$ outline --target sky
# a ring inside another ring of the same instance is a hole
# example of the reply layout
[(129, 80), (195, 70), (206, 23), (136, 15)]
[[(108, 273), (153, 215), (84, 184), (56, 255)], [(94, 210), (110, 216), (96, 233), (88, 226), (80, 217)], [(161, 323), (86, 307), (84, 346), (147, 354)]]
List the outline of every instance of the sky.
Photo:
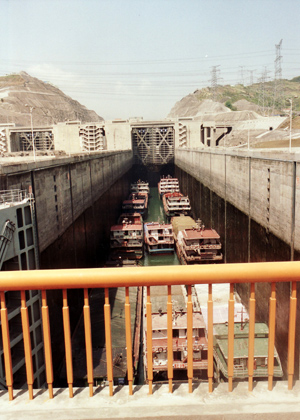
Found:
[(300, 75), (300, 0), (70, 0), (0, 0), (0, 76), (25, 71), (31, 75), (54, 85), (86, 107), (95, 111), (106, 120), (117, 118), (142, 117), (146, 120), (165, 119), (173, 106), (185, 96), (204, 87), (211, 86), (214, 67), (218, 85), (257, 82), (264, 76), (268, 80), (274, 80), (276, 47), (282, 39), (280, 61), (283, 78), (290, 79)]

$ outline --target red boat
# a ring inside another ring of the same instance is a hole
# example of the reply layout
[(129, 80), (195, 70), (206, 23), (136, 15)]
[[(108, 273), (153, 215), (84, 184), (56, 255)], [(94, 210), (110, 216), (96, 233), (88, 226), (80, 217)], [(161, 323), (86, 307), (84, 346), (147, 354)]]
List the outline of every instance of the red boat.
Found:
[(191, 210), (191, 208), (190, 201), (188, 197), (179, 192), (170, 192), (172, 193), (167, 193), (162, 196), (164, 197), (162, 197), (165, 214), (169, 217), (177, 216), (181, 214), (185, 215), (189, 215)]
[(139, 213), (132, 213), (130, 214), (122, 214), (119, 219), (118, 224), (111, 227), (110, 234), (111, 259), (115, 260), (118, 259), (138, 259), (142, 258), (143, 254), (143, 227), (142, 218)]
[(145, 216), (147, 212), (148, 208), (148, 193), (142, 192), (138, 192), (140, 193), (131, 193), (128, 198), (128, 199), (123, 201), (122, 208), (123, 211), (127, 213), (132, 213), (137, 212)]

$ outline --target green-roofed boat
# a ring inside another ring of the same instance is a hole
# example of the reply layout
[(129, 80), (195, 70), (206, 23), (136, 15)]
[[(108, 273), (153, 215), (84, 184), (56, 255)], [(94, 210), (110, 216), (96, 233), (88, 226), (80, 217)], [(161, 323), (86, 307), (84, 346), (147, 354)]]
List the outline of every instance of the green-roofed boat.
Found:
[[(234, 322), (234, 369), (233, 378), (238, 379), (244, 379), (248, 377), (248, 346), (249, 326), (249, 322)], [(228, 379), (228, 323), (214, 324), (214, 358), (215, 378), (218, 382), (221, 379)], [(269, 333), (268, 326), (264, 323), (255, 323), (254, 365), (254, 369), (253, 378), (264, 378), (268, 377), (268, 339)], [(283, 376), (283, 372), (280, 360), (276, 348), (274, 350), (274, 377), (279, 378)]]

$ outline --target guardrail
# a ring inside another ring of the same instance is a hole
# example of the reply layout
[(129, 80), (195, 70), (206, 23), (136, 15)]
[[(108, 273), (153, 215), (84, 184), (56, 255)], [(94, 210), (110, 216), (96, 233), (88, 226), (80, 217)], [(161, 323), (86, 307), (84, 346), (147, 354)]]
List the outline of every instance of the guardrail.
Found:
[[(212, 284), (230, 283), (230, 291), (228, 307), (228, 392), (233, 390), (234, 361), (234, 283), (249, 283), (251, 289), (249, 303), (248, 373), (249, 391), (253, 389), (254, 351), (255, 319), (255, 284), (265, 282), (271, 283), (271, 294), (269, 300), (268, 378), (268, 389), (272, 390), (273, 385), (275, 334), (276, 297), (276, 282), (291, 282), (288, 349), (288, 390), (293, 388), (297, 296), (296, 287), (300, 279), (300, 262), (274, 262), (265, 263), (179, 266), (137, 267), (86, 269), (46, 270), (0, 272), (1, 321), (5, 368), (9, 399), (13, 400), (13, 381), (7, 309), (5, 299), (5, 291), (21, 291), (21, 313), (29, 399), (33, 399), (33, 372), (28, 312), (25, 294), (25, 290), (42, 290), (42, 317), (44, 340), (46, 376), (50, 398), (53, 398), (53, 374), (49, 314), (47, 302), (47, 289), (61, 289), (63, 294), (63, 318), (67, 379), (69, 390), (69, 396), (73, 397), (73, 374), (71, 337), (67, 289), (84, 288), (84, 303), (83, 310), (85, 333), (87, 368), (87, 381), (89, 385), (89, 395), (93, 396), (93, 370), (90, 310), (88, 288), (105, 288), (104, 314), (107, 361), (107, 374), (110, 395), (113, 395), (113, 367), (111, 337), (111, 321), (109, 297), (109, 288), (126, 287), (125, 316), (129, 394), (132, 395), (133, 374), (129, 292), (129, 287), (147, 286), (147, 342), (148, 352), (152, 354), (151, 286), (168, 285), (168, 306), (167, 310), (168, 324), (168, 369), (169, 391), (172, 392), (173, 367), (172, 342), (172, 303), (171, 286), (185, 284), (188, 291), (187, 314), (187, 341), (188, 363), (187, 374), (190, 392), (192, 392), (193, 370), (193, 324), (192, 284), (208, 284), (208, 391), (213, 392), (213, 311)], [(149, 393), (152, 394), (153, 371), (151, 357), (148, 364), (148, 373)]]
[(0, 205), (4, 203), (16, 203), (20, 202), (26, 198), (28, 198), (29, 194), (27, 191), (18, 189), (13, 189), (11, 190), (0, 190)]

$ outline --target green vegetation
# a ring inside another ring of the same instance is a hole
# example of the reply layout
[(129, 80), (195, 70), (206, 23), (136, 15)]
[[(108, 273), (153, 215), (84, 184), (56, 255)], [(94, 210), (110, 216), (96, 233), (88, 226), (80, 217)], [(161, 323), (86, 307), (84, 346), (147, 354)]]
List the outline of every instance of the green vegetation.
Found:
[(232, 110), (232, 111), (236, 111), (238, 109), (234, 106), (233, 106), (230, 100), (228, 100), (225, 102), (225, 106)]
[[(273, 109), (274, 105), (274, 81), (266, 82), (262, 85), (261, 83), (256, 83), (252, 85), (245, 86), (240, 84), (234, 86), (228, 85), (223, 86), (219, 85), (217, 86), (216, 91), (217, 101), (222, 103), (229, 108), (233, 110), (236, 102), (243, 99), (265, 108)], [(277, 113), (279, 113), (290, 108), (290, 103), (288, 99), (293, 98), (293, 111), (297, 113), (300, 111), (300, 75), (290, 80), (283, 79), (278, 82), (280, 90), (282, 93), (282, 99), (276, 101), (275, 106)], [(212, 99), (213, 93), (211, 88), (205, 88), (200, 90), (196, 90), (194, 94), (199, 101), (202, 101), (206, 99)]]

